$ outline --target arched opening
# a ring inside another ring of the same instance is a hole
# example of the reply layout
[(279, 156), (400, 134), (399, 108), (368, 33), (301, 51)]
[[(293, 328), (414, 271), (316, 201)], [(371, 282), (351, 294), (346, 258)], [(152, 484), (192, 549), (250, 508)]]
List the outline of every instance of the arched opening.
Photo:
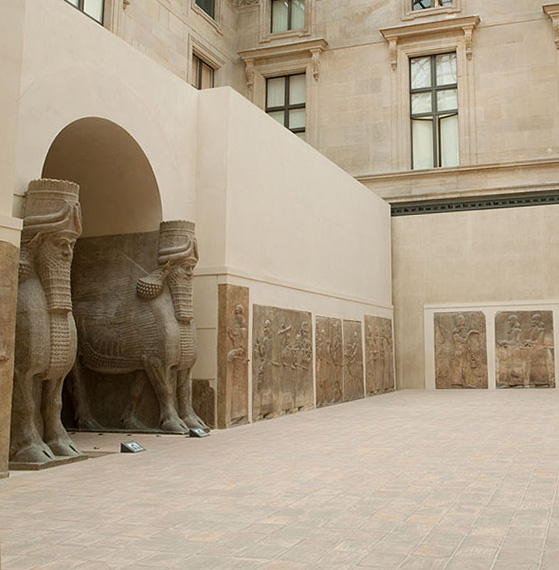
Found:
[(80, 186), (80, 199), (83, 215), (83, 237), (102, 236), (137, 233), (157, 230), (162, 217), (162, 209), (158, 185), (149, 161), (140, 146), (128, 132), (116, 124), (106, 119), (87, 117), (71, 123), (58, 134), (51, 146), (45, 159), (42, 177), (76, 181)]
[[(106, 119), (88, 117), (73, 122), (60, 131), (49, 148), (41, 177), (73, 181), (80, 185), (80, 201), (83, 219), (83, 231), (75, 246), (72, 267), (72, 291), (73, 311), (78, 331), (78, 362), (84, 361), (82, 356), (93, 330), (102, 347), (104, 359), (108, 362), (125, 358), (137, 348), (133, 340), (116, 332), (122, 329), (136, 331), (135, 320), (144, 318), (137, 315), (136, 290), (137, 279), (150, 274), (157, 262), (159, 225), (162, 220), (161, 199), (156, 179), (148, 158), (134, 138), (122, 127)], [(128, 404), (134, 373), (105, 373), (84, 367), (79, 373), (70, 374), (65, 381), (63, 420), (67, 428), (83, 427), (75, 422), (82, 419), (84, 408), (93, 419), (85, 420), (85, 428), (118, 429), (122, 415)], [(152, 387), (137, 390), (142, 396), (137, 408), (145, 424), (157, 425), (157, 403)]]

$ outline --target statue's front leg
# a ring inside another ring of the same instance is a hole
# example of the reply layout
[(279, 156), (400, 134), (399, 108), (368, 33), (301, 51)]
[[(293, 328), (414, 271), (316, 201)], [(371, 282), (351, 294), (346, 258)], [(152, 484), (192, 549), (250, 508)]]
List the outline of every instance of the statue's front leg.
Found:
[(103, 431), (105, 428), (94, 418), (90, 408), (83, 372), (82, 364), (79, 355), (66, 379), (69, 386), (69, 390), (74, 408), (74, 414), (78, 429), (96, 431)]
[(128, 395), (129, 397), (128, 404), (121, 419), (121, 424), (123, 428), (133, 431), (135, 430), (146, 431), (148, 430), (147, 426), (140, 421), (137, 416), (137, 409), (146, 383), (147, 377), (145, 369), (137, 372), (132, 380)]
[(78, 448), (69, 436), (61, 421), (62, 403), (62, 392), (64, 377), (54, 380), (48, 380), (43, 382), (43, 389), (41, 410), (44, 424), (44, 440), (56, 456), (60, 456), (69, 457), (82, 455)]
[(154, 389), (159, 403), (160, 411), (160, 427), (163, 431), (176, 432), (188, 432), (189, 429), (187, 425), (178, 415), (174, 403), (174, 396), (171, 379), (171, 372), (168, 366), (165, 366), (159, 357), (153, 356), (144, 356), (143, 361), (148, 378)]
[(33, 395), (34, 377), (34, 373), (29, 370), (20, 370), (16, 367), (14, 378), (11, 427), (10, 450), (10, 461), (25, 463), (46, 463), (54, 459), (51, 449), (44, 443), (35, 423), (35, 417), (36, 403)]
[(177, 371), (177, 398), (179, 411), (179, 415), (190, 429), (199, 428), (209, 433), (210, 429), (205, 423), (194, 411), (192, 405), (192, 389), (191, 368)]

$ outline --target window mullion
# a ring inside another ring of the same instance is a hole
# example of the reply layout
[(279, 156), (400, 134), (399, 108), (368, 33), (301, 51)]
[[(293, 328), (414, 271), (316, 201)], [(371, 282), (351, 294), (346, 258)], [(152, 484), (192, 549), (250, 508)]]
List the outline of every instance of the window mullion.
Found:
[(288, 0), (288, 15), (287, 30), (292, 30), (292, 0)]
[(289, 127), (289, 118), (290, 120), (289, 113), (289, 96), (290, 76), (287, 76), (285, 82), (285, 97), (284, 101), (285, 109), (285, 125), (288, 129)]

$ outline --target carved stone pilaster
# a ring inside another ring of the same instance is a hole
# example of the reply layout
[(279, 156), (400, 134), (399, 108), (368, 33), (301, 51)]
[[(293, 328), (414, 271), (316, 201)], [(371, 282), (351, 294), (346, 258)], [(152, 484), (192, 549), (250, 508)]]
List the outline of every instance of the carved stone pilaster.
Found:
[(556, 48), (559, 49), (559, 4), (545, 4), (543, 8), (544, 13), (549, 17), (552, 23), (554, 34), (554, 40)]
[(395, 38), (390, 38), (389, 41), (389, 53), (391, 66), (393, 70), (397, 70), (397, 48), (398, 40), (395, 36)]
[(253, 98), (253, 91), (255, 75), (254, 59), (246, 59), (245, 62), (245, 72), (247, 84), (248, 92), (248, 97), (251, 101)]
[(463, 27), (465, 46), (465, 51), (467, 59), (471, 61), (473, 54), (473, 30), (475, 26), (472, 25)]
[(315, 81), (318, 82), (320, 70), (320, 55), (323, 50), (320, 48), (316, 49), (312, 49), (311, 52), (312, 74)]

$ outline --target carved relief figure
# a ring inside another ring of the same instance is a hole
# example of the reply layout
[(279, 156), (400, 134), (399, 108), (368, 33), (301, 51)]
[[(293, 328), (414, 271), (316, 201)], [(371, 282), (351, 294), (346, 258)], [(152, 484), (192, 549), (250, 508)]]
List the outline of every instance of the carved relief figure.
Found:
[(392, 320), (378, 317), (366, 316), (365, 321), (366, 328), (365, 345), (366, 379), (368, 394), (378, 394), (394, 390), (394, 370), (392, 332)]
[(526, 311), (511, 312), (497, 312), (495, 323), (496, 329), (497, 386), (501, 388), (510, 387), (555, 387), (554, 372), (553, 323), (551, 311), (534, 312)]
[(343, 331), (345, 343), (344, 352), (344, 363), (343, 386), (344, 401), (349, 401), (364, 397), (364, 388), (362, 334), (361, 329), (361, 323), (353, 321), (344, 321), (344, 330)]
[(437, 388), (487, 388), (487, 363), (485, 321), (485, 316), (480, 312), (465, 312), (461, 313), (435, 313), (435, 346), (436, 384)]
[(243, 362), (247, 361), (246, 353), (247, 329), (246, 320), (244, 314), (244, 309), (242, 305), (238, 304), (234, 310), (234, 322), (233, 326), (227, 329), (227, 333), (231, 341), (233, 348), (228, 352), (227, 359), (230, 362), (237, 360)]
[(158, 257), (156, 267), (149, 274), (131, 259), (108, 253), (104, 264), (98, 265), (95, 272), (76, 290), (75, 309), (79, 332), (79, 358), (72, 374), (74, 405), (79, 426), (97, 429), (98, 424), (92, 415), (80, 373), (80, 365), (104, 375), (135, 373), (128, 399), (128, 405), (122, 417), (121, 424), (126, 429), (145, 429), (145, 425), (138, 419), (137, 407), (147, 380), (151, 383), (159, 405), (159, 428), (164, 431), (184, 432), (191, 428), (209, 429), (192, 408), (192, 386), (191, 371), (197, 357), (196, 334), (193, 318), (192, 289), (193, 270), (198, 260), (198, 252), (193, 223), (185, 221), (169, 221), (160, 224)]
[(254, 398), (253, 408), (257, 409), (258, 417), (265, 418), (274, 413), (274, 390), (272, 372), (272, 366), (279, 366), (279, 364), (272, 359), (273, 344), (272, 331), (272, 322), (267, 318), (264, 322), (260, 335), (256, 339), (254, 345), (254, 353), (253, 357), (256, 365), (256, 388), (255, 393), (259, 396)]
[(74, 244), (81, 233), (81, 214), (78, 200), (79, 188), (75, 183), (56, 180), (35, 180), (30, 183), (26, 198), (20, 256), (13, 397), (10, 448), (10, 461), (17, 463), (48, 463), (58, 456), (69, 457), (81, 455), (61, 423), (62, 391), (64, 379), (75, 360), (77, 344), (76, 329), (72, 309), (70, 275)]
[(317, 406), (330, 405), (342, 401), (343, 395), (343, 347), (341, 322), (339, 319), (317, 316), (316, 321), (316, 398)]
[(253, 420), (267, 418), (312, 407), (313, 403), (312, 368), (312, 343), (310, 329), (310, 314), (297, 311), (255, 305), (254, 312), (253, 383)]
[(249, 308), (249, 288), (228, 284), (220, 284), (218, 288), (219, 308), (218, 343), (218, 376), (217, 389), (218, 403), (217, 407), (218, 415), (217, 419), (219, 427), (224, 428), (249, 422), (248, 411), (249, 403), (248, 368), (248, 333), (247, 316)]

